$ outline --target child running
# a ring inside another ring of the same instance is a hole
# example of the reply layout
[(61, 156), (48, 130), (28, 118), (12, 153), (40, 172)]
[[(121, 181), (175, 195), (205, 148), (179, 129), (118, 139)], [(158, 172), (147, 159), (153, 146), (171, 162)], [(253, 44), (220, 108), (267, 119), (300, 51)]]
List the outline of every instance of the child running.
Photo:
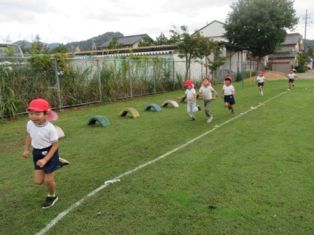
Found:
[(207, 77), (203, 80), (201, 88), (199, 90), (200, 95), (203, 96), (204, 102), (204, 106), (205, 114), (207, 119), (207, 123), (209, 123), (213, 120), (213, 116), (210, 112), (210, 107), (209, 109), (210, 104), (214, 97), (214, 94), (216, 97), (217, 93), (212, 86), (210, 81)]
[(195, 117), (193, 113), (198, 111), (198, 108), (196, 102), (196, 92), (194, 88), (194, 86), (192, 80), (186, 80), (184, 84), (184, 85), (186, 89), (185, 94), (187, 102), (187, 113), (191, 119), (192, 120), (194, 121), (195, 119)]
[(295, 74), (296, 70), (294, 69), (290, 69), (288, 76), (288, 90), (290, 90), (294, 88), (294, 81), (296, 77), (296, 72)]
[(259, 70), (258, 75), (256, 78), (257, 84), (259, 91), (259, 92), (262, 97), (264, 93), (263, 91), (265, 78), (264, 75), (264, 70)]
[(232, 84), (232, 80), (231, 76), (227, 76), (224, 81), (223, 90), (224, 101), (225, 107), (229, 109), (231, 113), (234, 113), (235, 97), (234, 99), (235, 93), (235, 89), (233, 85)]
[(27, 124), (27, 134), (24, 147), (23, 157), (28, 158), (30, 154), (29, 150), (32, 146), (32, 151), (34, 166), (34, 182), (39, 185), (46, 184), (48, 191), (48, 195), (42, 205), (42, 208), (48, 208), (53, 206), (58, 200), (56, 193), (55, 170), (70, 163), (63, 159), (60, 163), (58, 152), (58, 135), (55, 126), (49, 122), (55, 114), (50, 108), (49, 101), (39, 98), (31, 101), (28, 106), (28, 112), (29, 120)]

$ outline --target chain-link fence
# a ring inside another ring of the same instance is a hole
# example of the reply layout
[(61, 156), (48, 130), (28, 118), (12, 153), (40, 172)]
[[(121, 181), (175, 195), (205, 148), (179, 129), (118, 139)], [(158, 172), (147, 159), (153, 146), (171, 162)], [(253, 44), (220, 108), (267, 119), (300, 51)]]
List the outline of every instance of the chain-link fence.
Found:
[(63, 57), (56, 57), (52, 59), (48, 56), (44, 56), (24, 59), (9, 58), (0, 60), (0, 117), (11, 117), (17, 114), (25, 112), (28, 102), (32, 99), (38, 97), (43, 97), (49, 100), (54, 109), (59, 109), (87, 104), (125, 99), (175, 90), (182, 87), (182, 77), (175, 72), (175, 64), (174, 60), (155, 58), (140, 59), (96, 58), (98, 57), (75, 58), (67, 59)]
[[(176, 90), (182, 87), (185, 76), (185, 61), (175, 61), (170, 57), (163, 58), (157, 57), (139, 57), (135, 58), (131, 57), (121, 58), (100, 57), (94, 56), (67, 58), (61, 55), (56, 55), (52, 58), (48, 55), (40, 55), (40, 56), (25, 58), (10, 58), (0, 59), (0, 118), (7, 117), (11, 117), (17, 114), (25, 112), (29, 101), (37, 97), (43, 97), (49, 100), (53, 108), (60, 110), (67, 107), (72, 107), (101, 102), (106, 102), (124, 99)], [(249, 64), (240, 64), (241, 74), (227, 69), (223, 66), (212, 74), (213, 83), (222, 83), (226, 74), (232, 74), (236, 80), (248, 77), (247, 72)], [(202, 61), (192, 61), (189, 76), (199, 87), (201, 80), (210, 72)], [(229, 68), (239, 68), (239, 64), (230, 64)]]

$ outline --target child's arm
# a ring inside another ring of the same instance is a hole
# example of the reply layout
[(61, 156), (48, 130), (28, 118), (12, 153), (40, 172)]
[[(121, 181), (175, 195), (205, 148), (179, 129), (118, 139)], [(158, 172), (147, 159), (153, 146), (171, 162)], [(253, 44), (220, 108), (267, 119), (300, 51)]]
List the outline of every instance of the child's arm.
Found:
[(22, 154), (24, 158), (28, 158), (30, 153), (29, 152), (30, 147), (31, 143), (31, 138), (29, 134), (28, 133), (25, 139), (24, 146), (23, 154)]
[(214, 95), (214, 97), (218, 97), (218, 94), (216, 90), (212, 87), (212, 89), (211, 90)]
[(41, 167), (43, 167), (53, 156), (56, 151), (57, 151), (58, 147), (58, 142), (54, 142), (48, 153), (45, 157), (40, 160), (38, 160), (36, 164)]

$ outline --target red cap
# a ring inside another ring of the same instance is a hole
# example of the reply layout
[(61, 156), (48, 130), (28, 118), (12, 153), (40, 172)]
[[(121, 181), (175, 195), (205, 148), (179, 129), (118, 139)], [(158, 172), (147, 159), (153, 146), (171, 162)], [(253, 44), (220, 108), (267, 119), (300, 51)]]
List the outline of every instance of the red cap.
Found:
[(184, 87), (188, 87), (193, 85), (193, 84), (192, 80), (189, 80), (189, 79), (184, 82)]
[(51, 110), (50, 107), (50, 106), (47, 100), (40, 98), (36, 99), (35, 99), (30, 102), (28, 106), (28, 110), (31, 110), (41, 112), (45, 112), (45, 111), (47, 112)]
[(231, 75), (227, 75), (224, 80), (227, 81), (227, 80), (231, 82), (232, 82), (232, 78)]
[(58, 119), (58, 114), (55, 112), (51, 110), (49, 103), (47, 100), (40, 98), (39, 98), (31, 101), (28, 106), (28, 110), (31, 110), (39, 112), (47, 112), (47, 121), (54, 121)]

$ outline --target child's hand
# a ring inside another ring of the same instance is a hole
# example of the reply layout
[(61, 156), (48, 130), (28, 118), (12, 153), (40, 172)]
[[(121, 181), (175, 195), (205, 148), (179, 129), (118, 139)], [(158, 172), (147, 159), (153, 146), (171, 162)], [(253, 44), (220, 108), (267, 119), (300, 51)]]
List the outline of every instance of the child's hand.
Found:
[(24, 150), (22, 155), (24, 158), (28, 158), (30, 154), (29, 150)]
[(38, 166), (42, 168), (43, 167), (44, 167), (47, 162), (45, 158), (42, 159), (37, 161), (36, 164)]

